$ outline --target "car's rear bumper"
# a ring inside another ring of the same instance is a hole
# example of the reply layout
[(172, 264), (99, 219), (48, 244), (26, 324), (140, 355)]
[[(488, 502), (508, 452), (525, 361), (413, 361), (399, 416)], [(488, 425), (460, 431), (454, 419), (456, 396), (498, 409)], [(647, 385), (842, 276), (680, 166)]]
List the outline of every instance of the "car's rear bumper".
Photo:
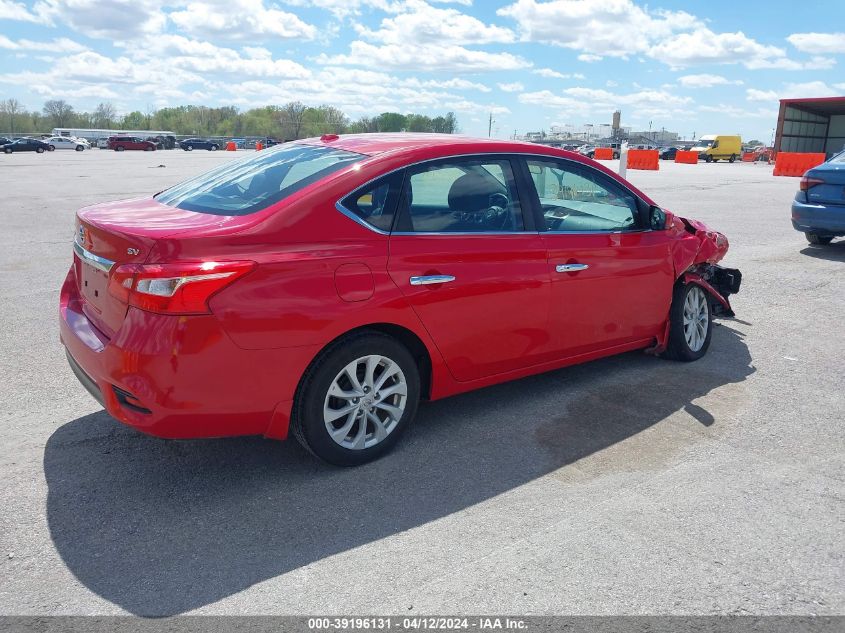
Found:
[(286, 437), (291, 406), (299, 379), (317, 350), (313, 346), (266, 350), (245, 350), (234, 344), (213, 315), (187, 316), (160, 315), (130, 308), (122, 325), (111, 339), (96, 329), (83, 312), (72, 268), (61, 291), (60, 310), (60, 339), (66, 350), (71, 368), (82, 385), (114, 418), (145, 433), (160, 437), (185, 439), (259, 434), (280, 439)]
[(792, 204), (792, 213), (791, 218), (793, 226), (798, 232), (813, 233), (824, 236), (840, 236), (845, 235), (845, 205), (826, 205), (805, 203), (795, 200)]

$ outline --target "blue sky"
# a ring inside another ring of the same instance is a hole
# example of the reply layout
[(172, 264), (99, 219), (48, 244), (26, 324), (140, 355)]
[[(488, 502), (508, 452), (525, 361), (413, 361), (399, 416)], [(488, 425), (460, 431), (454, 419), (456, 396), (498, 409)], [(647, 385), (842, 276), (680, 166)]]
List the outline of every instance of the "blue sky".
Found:
[(779, 97), (845, 95), (845, 1), (821, 0), (799, 10), (793, 2), (711, 0), (707, 2), (608, 0), (273, 0), (0, 0), (0, 98), (16, 97), (29, 109), (39, 109), (46, 99), (63, 98), (80, 110), (93, 109), (100, 101), (112, 102), (120, 113), (172, 105), (236, 105), (242, 109), (297, 100), (314, 105), (326, 103), (342, 108), (351, 118), (391, 111), (437, 114), (454, 110), (464, 133), (487, 135), (488, 113), (494, 116), (494, 135), (501, 137), (563, 125), (606, 124), (615, 108), (622, 111), (623, 126), (673, 130), (683, 135), (736, 132), (768, 142), (775, 124)]

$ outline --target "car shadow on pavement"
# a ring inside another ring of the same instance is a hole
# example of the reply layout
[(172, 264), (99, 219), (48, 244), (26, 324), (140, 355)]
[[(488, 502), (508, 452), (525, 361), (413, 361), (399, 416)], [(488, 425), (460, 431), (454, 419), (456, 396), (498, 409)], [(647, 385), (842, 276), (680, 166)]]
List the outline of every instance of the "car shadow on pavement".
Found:
[(720, 387), (745, 380), (755, 370), (741, 334), (726, 325), (715, 327), (710, 353), (697, 363), (673, 363), (635, 352), (512, 382), (421, 406), (417, 421), (395, 451), (379, 461), (354, 469), (332, 468), (313, 459), (292, 440), (282, 443), (255, 438), (193, 441), (167, 441), (143, 436), (99, 412), (69, 422), (56, 430), (45, 447), (44, 466), (48, 487), (47, 516), (53, 543), (71, 572), (90, 590), (133, 614), (152, 616), (174, 615), (205, 606), (261, 582), (333, 555), (420, 526), (489, 499), (634, 436), (684, 409), (699, 422), (704, 441), (721, 421), (693, 401)]
[(833, 261), (845, 262), (845, 240), (841, 239), (824, 246), (808, 246), (800, 250), (801, 254), (819, 259), (823, 259)]

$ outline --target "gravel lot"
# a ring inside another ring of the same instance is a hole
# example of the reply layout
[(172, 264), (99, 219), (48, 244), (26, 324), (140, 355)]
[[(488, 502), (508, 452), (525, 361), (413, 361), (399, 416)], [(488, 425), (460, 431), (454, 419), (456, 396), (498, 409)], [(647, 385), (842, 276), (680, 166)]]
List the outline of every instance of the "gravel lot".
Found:
[(328, 467), (310, 458), (297, 444), (253, 439), (169, 442), (146, 437), (108, 418), (70, 373), (57, 336), (57, 293), (70, 262), (74, 211), (84, 204), (155, 192), (234, 156), (225, 152), (90, 152), (0, 156), (1, 218), (7, 237), (0, 259), (3, 448), (0, 459), (0, 614), (290, 614), (313, 613), (710, 614), (840, 614), (845, 612), (843, 411), (845, 407), (845, 239), (826, 247), (810, 247), (789, 223), (789, 206), (799, 179), (773, 177), (769, 167), (752, 164), (661, 165), (660, 172), (629, 172), (630, 179), (670, 210), (703, 220), (729, 235), (732, 247), (725, 264), (744, 271), (743, 291), (733, 300), (738, 319), (718, 322), (709, 355), (693, 364), (676, 364), (634, 352), (422, 406), (418, 421), (396, 452), (378, 462), (352, 471)]

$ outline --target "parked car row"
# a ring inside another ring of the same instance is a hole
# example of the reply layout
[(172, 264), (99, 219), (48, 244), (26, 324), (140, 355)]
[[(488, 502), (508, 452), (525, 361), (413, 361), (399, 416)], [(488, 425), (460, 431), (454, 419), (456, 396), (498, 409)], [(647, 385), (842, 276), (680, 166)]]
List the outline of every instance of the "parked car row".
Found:
[(22, 152), (33, 151), (37, 153), (43, 153), (47, 151), (53, 151), (55, 148), (48, 143), (37, 139), (29, 138), (20, 138), (15, 140), (5, 139), (0, 139), (0, 141), (9, 141), (0, 145), (0, 149), (7, 154)]

